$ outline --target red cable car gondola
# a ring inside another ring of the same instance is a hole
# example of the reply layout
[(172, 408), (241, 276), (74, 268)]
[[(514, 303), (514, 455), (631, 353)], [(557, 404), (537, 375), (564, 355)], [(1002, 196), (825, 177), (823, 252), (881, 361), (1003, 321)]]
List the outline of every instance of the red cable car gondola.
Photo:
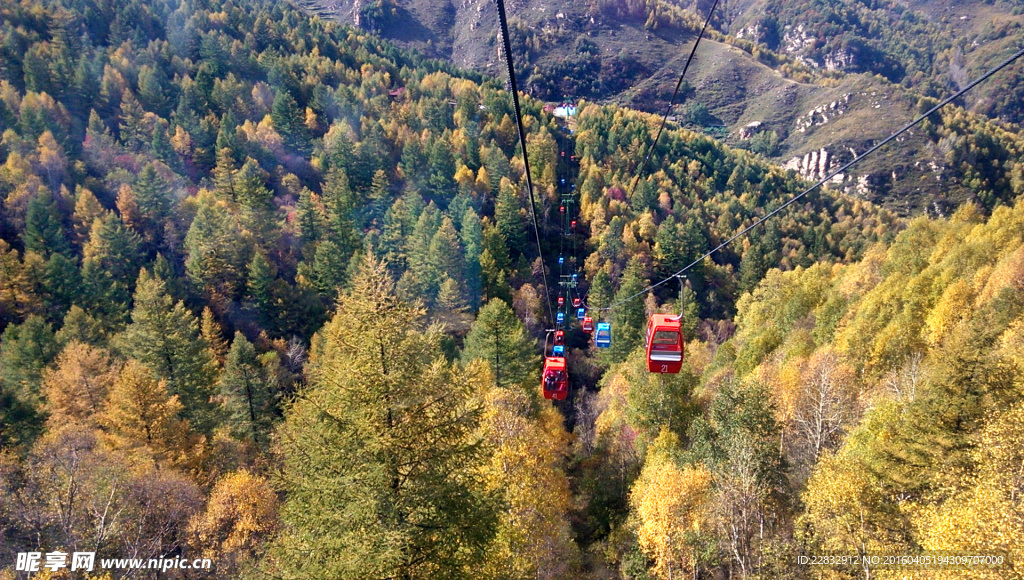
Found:
[(542, 386), (545, 399), (566, 400), (568, 393), (568, 376), (566, 366), (566, 359), (563, 357), (546, 357), (542, 377)]
[(554, 334), (553, 342), (555, 346), (564, 345), (564, 330), (557, 330)]
[(584, 333), (591, 333), (594, 328), (593, 321), (593, 317), (587, 316), (583, 318), (581, 327)]
[(560, 307), (564, 305), (564, 297), (559, 296), (557, 299), (557, 305)]
[(680, 317), (672, 314), (653, 314), (650, 318), (646, 336), (646, 354), (649, 373), (678, 373), (682, 367), (684, 346)]

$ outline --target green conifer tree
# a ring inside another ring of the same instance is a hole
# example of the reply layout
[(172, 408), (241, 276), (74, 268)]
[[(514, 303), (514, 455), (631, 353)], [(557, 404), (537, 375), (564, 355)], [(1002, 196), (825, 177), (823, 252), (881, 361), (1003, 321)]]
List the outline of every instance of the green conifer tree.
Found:
[(49, 258), (53, 253), (64, 254), (70, 254), (70, 244), (62, 223), (62, 217), (55, 201), (50, 193), (45, 190), (29, 202), (25, 219), (25, 224), (22, 238), (25, 250), (34, 252), (45, 258)]
[(167, 387), (172, 395), (177, 395), (183, 406), (182, 414), (197, 431), (210, 435), (219, 421), (213, 400), (216, 363), (200, 333), (199, 320), (179, 301), (175, 303), (166, 290), (165, 282), (143, 269), (140, 273), (134, 297), (134, 306), (131, 313), (131, 322), (116, 342), (119, 350), (152, 370), (158, 378), (167, 380)]
[(252, 440), (258, 447), (268, 442), (276, 405), (276, 388), (266, 370), (261, 363), (254, 347), (240, 332), (237, 331), (225, 361), (225, 366), (219, 378), (219, 389), (224, 402), (227, 419), (236, 436)]
[(286, 89), (279, 89), (272, 104), (271, 117), (275, 128), (282, 137), (285, 145), (289, 150), (301, 155), (307, 155), (311, 152), (309, 129), (305, 126), (303, 114), (293, 96)]
[(494, 508), (479, 483), (480, 450), (472, 435), (478, 427), (478, 408), (471, 402), (478, 378), (451, 367), (443, 359), (439, 333), (416, 331), (422, 314), (398, 300), (384, 264), (367, 257), (332, 321), (323, 329), (310, 384), (287, 412), (278, 434), (283, 460), (281, 483), (287, 498), (281, 512), (283, 526), (267, 561), (268, 571), (281, 578), (471, 577), (493, 532)]
[(83, 293), (83, 305), (87, 305), (87, 311), (100, 320), (110, 329), (125, 322), (131, 298), (141, 261), (139, 249), (141, 242), (137, 235), (127, 227), (115, 213), (108, 212), (101, 218), (95, 220), (90, 231), (89, 240), (84, 246), (82, 267)]
[(539, 382), (540, 362), (539, 350), (535, 341), (530, 338), (524, 326), (506, 302), (495, 297), (481, 308), (467, 336), (460, 360), (465, 364), (477, 359), (485, 361), (491, 368), (495, 385), (504, 388), (523, 388), (533, 397), (536, 392), (536, 386)]

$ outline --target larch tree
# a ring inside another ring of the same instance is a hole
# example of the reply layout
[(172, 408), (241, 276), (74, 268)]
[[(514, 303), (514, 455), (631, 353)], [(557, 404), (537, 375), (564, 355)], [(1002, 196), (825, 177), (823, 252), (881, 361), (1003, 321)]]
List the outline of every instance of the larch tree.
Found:
[(136, 456), (149, 458), (159, 466), (177, 466), (196, 461), (197, 446), (202, 442), (196, 439), (187, 422), (179, 418), (183, 408), (177, 396), (168, 392), (166, 381), (157, 378), (151, 370), (135, 360), (129, 360), (119, 373), (111, 388), (100, 422), (112, 447)]
[(311, 381), (288, 411), (278, 434), (283, 463), (278, 485), (288, 495), (281, 511), (283, 528), (264, 565), (281, 578), (385, 578), (470, 577), (490, 538), (495, 514), (477, 476), (482, 457), (475, 433), (479, 423), (479, 406), (472, 404), (472, 393), (482, 387), (478, 378), (444, 362), (438, 332), (417, 330), (422, 313), (397, 299), (385, 264), (366, 256), (350, 290), (339, 301), (338, 312), (322, 332), (310, 369)]
[(96, 219), (102, 217), (106, 211), (91, 191), (80, 186), (76, 188), (74, 209), (72, 219), (74, 241), (77, 247), (81, 247), (88, 241), (92, 225)]
[[(569, 578), (578, 574), (578, 552), (569, 523), (572, 495), (564, 468), (569, 436), (562, 424), (561, 415), (553, 407), (545, 406), (536, 412), (532, 398), (523, 391), (493, 387), (486, 392), (482, 428), (490, 459), (484, 467), (485, 480), (490, 488), (503, 497), (505, 508), (500, 515), (495, 539), (488, 551), (488, 558), (482, 574), (488, 577), (517, 578)], [(478, 360), (471, 364), (480, 365), (484, 362)]]
[(50, 420), (57, 424), (71, 421), (96, 426), (106, 401), (108, 393), (117, 375), (118, 365), (114, 363), (109, 352), (104, 349), (73, 341), (65, 346), (55, 361), (55, 368), (44, 370), (43, 381), (43, 389)]
[(231, 575), (255, 564), (263, 553), (265, 545), (277, 528), (278, 498), (270, 484), (265, 478), (245, 470), (228, 473), (217, 481), (211, 492), (205, 511), (193, 517), (189, 526), (193, 536), (192, 548), (201, 551), (204, 557), (214, 559), (219, 574)]

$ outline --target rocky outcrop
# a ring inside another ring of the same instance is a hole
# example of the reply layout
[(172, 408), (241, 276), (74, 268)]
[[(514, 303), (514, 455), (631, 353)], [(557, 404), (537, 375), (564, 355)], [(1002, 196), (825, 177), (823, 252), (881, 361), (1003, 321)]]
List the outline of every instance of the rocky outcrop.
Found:
[[(817, 151), (812, 151), (802, 156), (793, 157), (784, 165), (784, 169), (795, 171), (802, 177), (808, 180), (815, 181), (822, 179), (834, 168), (834, 160), (827, 149), (823, 148)], [(837, 175), (834, 179), (838, 178), (838, 182), (842, 182), (843, 175)]]
[(850, 101), (851, 94), (846, 94), (838, 99), (827, 104), (820, 105), (797, 119), (795, 125), (795, 131), (803, 133), (809, 129), (827, 124), (830, 120), (844, 114)]

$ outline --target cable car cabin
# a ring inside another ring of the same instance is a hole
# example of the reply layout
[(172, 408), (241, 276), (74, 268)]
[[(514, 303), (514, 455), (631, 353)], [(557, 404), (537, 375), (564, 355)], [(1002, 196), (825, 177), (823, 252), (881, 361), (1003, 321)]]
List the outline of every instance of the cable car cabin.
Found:
[(581, 299), (577, 297), (578, 298), (573, 298), (573, 306), (579, 308), (581, 305)]
[(560, 307), (564, 305), (564, 297), (560, 296), (557, 299), (557, 305)]
[(658, 373), (678, 373), (681, 369), (683, 358), (683, 340), (680, 317), (668, 314), (653, 314), (650, 318), (646, 336), (646, 353), (649, 372)]
[(586, 309), (582, 307), (581, 307), (576, 310), (576, 317), (581, 320), (585, 317), (586, 313)]
[(596, 332), (594, 336), (595, 345), (599, 348), (609, 348), (611, 345), (611, 327), (610, 323), (604, 322), (598, 322), (596, 326)]
[(545, 360), (542, 381), (543, 392), (545, 399), (566, 400), (569, 388), (566, 361), (564, 357), (546, 357)]
[(565, 313), (561, 311), (559, 311), (556, 315), (556, 320), (557, 324), (563, 324), (565, 320)]
[(582, 320), (581, 327), (584, 333), (589, 333), (593, 332), (594, 328), (593, 319), (592, 317), (585, 316)]
[(554, 334), (554, 345), (558, 346), (560, 345), (564, 345), (564, 330), (557, 330)]

